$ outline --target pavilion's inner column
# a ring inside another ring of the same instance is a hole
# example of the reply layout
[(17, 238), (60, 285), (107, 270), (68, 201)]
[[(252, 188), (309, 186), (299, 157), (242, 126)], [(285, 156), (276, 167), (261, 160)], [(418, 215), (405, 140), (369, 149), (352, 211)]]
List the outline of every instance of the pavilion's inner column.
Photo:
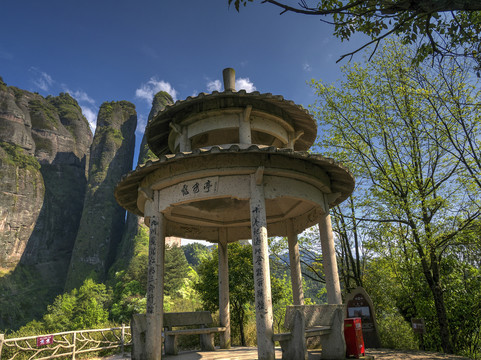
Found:
[(327, 295), (328, 299), (328, 304), (342, 304), (342, 298), (338, 273), (336, 255), (330, 215), (328, 206), (326, 203), (326, 211), (321, 217), (319, 223), (319, 229), (323, 259), (323, 265), (325, 274)]
[(290, 266), (291, 280), (293, 296), (293, 305), (304, 305), (304, 297), (302, 281), (302, 276), (300, 258), (299, 248), (298, 243), (298, 238), (293, 225), (292, 220), (288, 220), (287, 226), (289, 254)]
[(273, 319), (271, 289), (270, 276), (267, 232), (267, 225), (265, 201), (263, 185), (263, 168), (259, 168), (256, 173), (251, 175), (251, 190), (250, 209), (253, 259), (255, 291), (255, 303), (257, 334), (258, 360), (275, 360), (275, 350), (273, 338)]
[(226, 228), (220, 228), (219, 231), (218, 256), (219, 260), (218, 267), (219, 299), (219, 310), (220, 326), (226, 327), (225, 332), (220, 334), (220, 347), (224, 349), (230, 348), (231, 344), (230, 314), (229, 299), (229, 280), (228, 257), (228, 251), (226, 233)]
[(161, 359), (162, 349), (163, 306), (164, 278), (165, 246), (165, 220), (163, 214), (154, 210), (154, 203), (149, 200), (145, 207), (153, 211), (146, 212), (146, 215), (150, 215), (149, 249), (148, 260), (147, 294), (146, 315), (146, 339), (145, 343), (147, 360), (157, 360)]

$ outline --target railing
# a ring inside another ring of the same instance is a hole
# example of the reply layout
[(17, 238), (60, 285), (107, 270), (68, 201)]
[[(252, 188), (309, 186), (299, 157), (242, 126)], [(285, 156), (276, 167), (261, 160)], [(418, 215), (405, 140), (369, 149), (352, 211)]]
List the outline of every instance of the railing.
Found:
[(5, 339), (3, 334), (0, 334), (0, 360), (43, 360), (63, 357), (75, 360), (77, 355), (89, 352), (103, 351), (111, 349), (121, 349), (123, 354), (124, 348), (132, 343), (130, 327), (122, 325), (122, 327), (73, 331), (37, 336), (31, 336), (19, 338)]

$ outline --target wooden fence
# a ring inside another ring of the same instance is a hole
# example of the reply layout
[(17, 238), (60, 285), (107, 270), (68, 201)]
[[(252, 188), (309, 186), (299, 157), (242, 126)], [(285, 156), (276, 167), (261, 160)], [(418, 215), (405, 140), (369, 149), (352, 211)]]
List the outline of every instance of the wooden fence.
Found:
[(75, 360), (77, 355), (89, 352), (97, 352), (112, 349), (119, 349), (123, 353), (125, 347), (131, 345), (132, 341), (130, 327), (122, 325), (122, 327), (100, 329), (80, 330), (43, 335), (18, 338), (5, 339), (3, 334), (0, 334), (0, 360), (43, 360), (63, 357)]

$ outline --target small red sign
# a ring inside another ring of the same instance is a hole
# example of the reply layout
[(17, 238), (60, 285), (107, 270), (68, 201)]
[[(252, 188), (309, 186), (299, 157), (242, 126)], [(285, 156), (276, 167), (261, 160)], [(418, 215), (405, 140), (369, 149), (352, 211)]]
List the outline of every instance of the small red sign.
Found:
[(54, 337), (53, 335), (49, 335), (47, 336), (43, 336), (37, 337), (36, 341), (37, 345), (37, 347), (45, 346), (53, 343), (53, 339)]

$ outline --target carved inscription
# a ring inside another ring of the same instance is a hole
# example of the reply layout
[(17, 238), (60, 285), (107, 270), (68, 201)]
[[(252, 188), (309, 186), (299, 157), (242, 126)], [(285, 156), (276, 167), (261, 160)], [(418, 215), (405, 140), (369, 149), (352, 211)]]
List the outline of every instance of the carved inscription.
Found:
[(156, 216), (152, 216), (150, 222), (149, 248), (148, 265), (147, 291), (147, 299), (146, 310), (147, 314), (154, 314), (155, 299), (154, 295), (155, 291), (156, 275), (156, 259), (157, 255), (156, 240), (159, 222)]
[(181, 183), (180, 185), (177, 185), (178, 189), (178, 194), (181, 195), (182, 199), (188, 199), (197, 197), (197, 196), (213, 194), (217, 193), (218, 189), (218, 177), (213, 177), (211, 178), (203, 178), (196, 180)]
[(251, 211), (252, 240), (253, 250), (253, 255), (255, 278), (255, 287), (256, 309), (262, 312), (266, 311), (266, 306), (264, 300), (264, 276), (265, 278), (264, 269), (264, 259), (262, 255), (262, 243), (261, 238), (262, 234), (261, 223), (261, 210), (259, 206), (255, 206)]

